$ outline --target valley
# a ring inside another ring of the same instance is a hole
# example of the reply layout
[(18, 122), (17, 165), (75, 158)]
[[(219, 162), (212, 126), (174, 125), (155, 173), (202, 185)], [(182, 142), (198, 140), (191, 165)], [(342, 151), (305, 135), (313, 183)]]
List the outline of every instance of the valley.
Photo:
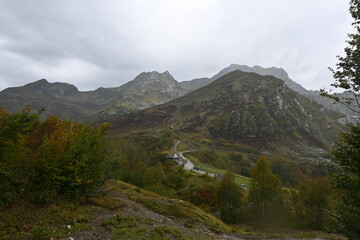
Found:
[(360, 0), (278, 1), (153, 1), (43, 1), (39, 2), (0, 0), (0, 240), (360, 240)]
[[(327, 176), (334, 172), (330, 150), (344, 127), (344, 114), (330, 110), (304, 95), (305, 90), (290, 79), (283, 69), (232, 65), (210, 79), (199, 79), (179, 84), (168, 72), (160, 73), (155, 72), (143, 73), (119, 88), (101, 89), (91, 92), (79, 92), (75, 86), (43, 80), (18, 88), (9, 88), (0, 93), (0, 102), (5, 108), (0, 110), (0, 123), (7, 127), (1, 130), (6, 138), (0, 140), (0, 156), (6, 159), (4, 168), (0, 168), (0, 177), (8, 182), (3, 188), (9, 194), (0, 199), (0, 219), (4, 222), (0, 236), (6, 239), (180, 239), (324, 239), (341, 240), (346, 238), (323, 229), (328, 220), (324, 210), (332, 206), (332, 193)], [(33, 108), (20, 109), (24, 103), (31, 103)], [(9, 215), (17, 211), (24, 219)], [(30, 201), (25, 201), (21, 198), (28, 195)], [(68, 211), (69, 207), (75, 210), (74, 214)], [(25, 164), (27, 171), (20, 171)]]

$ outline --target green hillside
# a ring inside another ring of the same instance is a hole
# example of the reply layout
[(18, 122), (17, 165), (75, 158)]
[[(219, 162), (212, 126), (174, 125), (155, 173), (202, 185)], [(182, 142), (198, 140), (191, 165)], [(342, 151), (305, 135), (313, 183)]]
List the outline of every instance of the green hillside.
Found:
[(238, 71), (234, 71), (220, 78), (212, 83), (185, 96), (165, 104), (117, 118), (113, 118), (110, 122), (113, 126), (111, 131), (113, 135), (136, 133), (142, 134), (162, 130), (172, 126), (176, 132), (189, 134), (197, 139), (206, 139), (213, 142), (226, 143), (234, 145), (239, 144), (256, 150), (266, 155), (269, 153), (283, 155), (292, 160), (309, 161), (328, 161), (325, 153), (333, 143), (336, 138), (341, 127), (336, 121), (341, 115), (324, 109), (319, 105), (300, 95), (287, 87), (283, 81), (270, 76), (261, 76), (254, 73), (246, 73)]

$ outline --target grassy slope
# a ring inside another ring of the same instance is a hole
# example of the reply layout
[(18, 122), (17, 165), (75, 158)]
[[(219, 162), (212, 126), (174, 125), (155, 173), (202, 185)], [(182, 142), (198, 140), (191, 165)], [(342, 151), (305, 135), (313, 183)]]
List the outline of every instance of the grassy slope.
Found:
[[(199, 208), (185, 201), (167, 198), (123, 182), (114, 180), (108, 180), (101, 189), (101, 196), (87, 198), (80, 202), (72, 203), (61, 201), (42, 208), (35, 207), (23, 201), (6, 210), (0, 211), (0, 239), (67, 239), (71, 237), (75, 239), (169, 239), (221, 239), (228, 235), (234, 239), (269, 239), (273, 238), (288, 239), (290, 237), (272, 233), (257, 233), (237, 227), (226, 225), (215, 217), (205, 212)], [(311, 232), (301, 233), (297, 232), (296, 235), (303, 235), (302, 239), (313, 238), (321, 236), (327, 239), (343, 239), (321, 233)]]

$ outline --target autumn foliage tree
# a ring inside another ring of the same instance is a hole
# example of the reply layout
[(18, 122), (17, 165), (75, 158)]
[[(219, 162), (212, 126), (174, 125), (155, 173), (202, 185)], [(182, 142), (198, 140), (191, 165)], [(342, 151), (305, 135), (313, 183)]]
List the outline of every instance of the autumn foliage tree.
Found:
[(95, 129), (88, 125), (78, 123), (65, 120), (61, 120), (56, 117), (49, 117), (45, 122), (41, 123), (31, 137), (33, 143), (29, 142), (29, 147), (34, 149), (33, 159), (32, 161), (35, 174), (33, 178), (34, 185), (39, 188), (39, 199), (43, 198), (44, 202), (53, 195), (61, 194), (70, 197), (75, 197), (81, 194), (90, 192), (96, 188), (102, 180), (104, 168), (104, 161), (106, 150), (106, 146), (104, 140), (104, 135), (107, 127), (103, 126), (98, 129)]
[(56, 117), (50, 117), (42, 123), (39, 119), (39, 113), (33, 115), (30, 111), (30, 107), (16, 114), (10, 114), (3, 111), (0, 112), (0, 192), (4, 193), (0, 199), (0, 207), (4, 207), (13, 201), (21, 192), (31, 191), (31, 198), (38, 203), (46, 203), (58, 196), (63, 196), (75, 198), (81, 194), (88, 193), (94, 190), (101, 182), (103, 178), (104, 163), (106, 156), (106, 146), (104, 137), (107, 126), (103, 126), (97, 129), (85, 124), (82, 124), (65, 120), (61, 120)]

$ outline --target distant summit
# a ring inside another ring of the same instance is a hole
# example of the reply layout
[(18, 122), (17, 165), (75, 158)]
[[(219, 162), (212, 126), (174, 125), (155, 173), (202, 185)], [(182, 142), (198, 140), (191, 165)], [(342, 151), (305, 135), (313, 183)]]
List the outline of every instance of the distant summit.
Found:
[(188, 92), (183, 88), (179, 84), (168, 71), (161, 73), (154, 71), (150, 72), (144, 72), (140, 74), (131, 81), (117, 88), (112, 89), (114, 96), (107, 108), (97, 114), (97, 119), (106, 119), (116, 115), (123, 115), (138, 110), (145, 109), (152, 106), (168, 102), (184, 95)]
[(301, 94), (305, 94), (309, 92), (299, 84), (290, 79), (287, 73), (284, 69), (275, 67), (265, 68), (255, 65), (254, 67), (250, 67), (245, 65), (231, 64), (231, 65), (223, 69), (217, 74), (210, 78), (206, 78), (196, 79), (189, 81), (182, 82), (179, 84), (188, 90), (192, 91), (202, 87), (208, 84), (230, 72), (234, 71), (239, 70), (243, 72), (251, 72), (259, 74), (264, 76), (268, 75), (273, 76), (282, 80), (283, 80), (288, 87)]
[[(161, 73), (154, 71), (150, 72), (144, 72), (140, 74), (133, 80), (125, 84), (117, 89), (125, 95), (130, 95), (134, 94), (137, 95), (142, 94), (147, 92), (151, 94), (162, 94), (164, 98), (169, 98), (169, 100), (179, 97), (187, 93), (186, 92), (173, 77), (168, 71)], [(160, 99), (161, 102), (166, 101), (166, 99)]]

